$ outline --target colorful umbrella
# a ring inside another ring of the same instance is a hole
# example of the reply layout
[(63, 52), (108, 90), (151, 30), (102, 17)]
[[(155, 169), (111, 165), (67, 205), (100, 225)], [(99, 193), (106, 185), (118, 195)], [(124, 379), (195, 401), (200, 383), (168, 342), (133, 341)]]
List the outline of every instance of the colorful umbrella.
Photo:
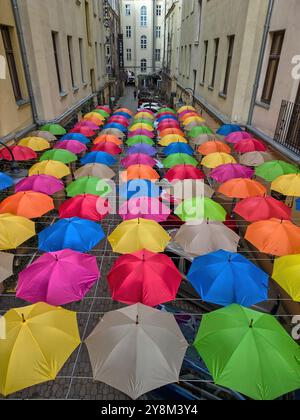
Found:
[(193, 263), (187, 277), (200, 296), (204, 301), (222, 306), (228, 306), (234, 303), (239, 304), (245, 307), (249, 307), (268, 300), (268, 294), (269, 276), (263, 271), (242, 255), (222, 250), (196, 258)]
[(227, 214), (225, 209), (219, 204), (209, 198), (196, 197), (191, 199), (186, 200), (182, 203), (176, 208), (174, 213), (180, 217), (180, 219), (187, 222), (192, 221), (204, 220), (218, 221), (225, 222)]
[(208, 134), (213, 134), (212, 130), (210, 128), (203, 126), (198, 126), (200, 127), (195, 127), (191, 129), (188, 133), (188, 136), (192, 138), (192, 139), (198, 137), (199, 135)]
[(104, 129), (101, 131), (101, 135), (112, 135), (119, 138), (119, 139), (123, 140), (126, 134), (119, 130), (111, 128), (107, 128), (109, 129)]
[(115, 145), (120, 146), (124, 143), (117, 137), (112, 135), (101, 135), (95, 139), (93, 143), (96, 145), (97, 144), (101, 144), (108, 143), (106, 142), (117, 144)]
[(238, 179), (233, 179), (221, 185), (218, 191), (221, 195), (222, 194), (227, 197), (238, 199), (243, 199), (251, 197), (262, 197), (267, 195), (267, 188), (260, 183), (256, 181), (245, 178), (240, 178)]
[(192, 139), (190, 139), (189, 144), (192, 146), (200, 146), (205, 143), (213, 141), (223, 142), (220, 140), (219, 139), (216, 135), (212, 134), (200, 134), (200, 135)]
[(78, 217), (82, 219), (90, 220), (96, 222), (102, 221), (112, 210), (109, 205), (108, 201), (96, 195), (86, 194), (82, 195), (78, 195), (66, 201), (60, 206), (59, 211), (59, 215), (60, 219), (64, 219), (69, 218)]
[(89, 149), (84, 144), (78, 141), (74, 140), (64, 140), (66, 141), (61, 141), (59, 142), (54, 145), (54, 149), (66, 150), (75, 155), (83, 153), (87, 151)]
[(217, 130), (217, 133), (218, 135), (227, 136), (232, 133), (237, 132), (243, 131), (241, 130), (243, 129), (239, 126), (235, 124), (226, 124), (222, 126)]
[(180, 123), (174, 120), (165, 120), (160, 123), (159, 124), (157, 128), (159, 132), (160, 132), (168, 128), (180, 128)]
[(9, 176), (4, 173), (0, 173), (0, 191), (7, 189), (14, 185), (14, 180)]
[(114, 171), (112, 171), (112, 169), (105, 165), (96, 163), (91, 163), (93, 164), (88, 164), (78, 169), (74, 174), (75, 179), (77, 179), (85, 177), (96, 177), (100, 179), (107, 180), (109, 180), (115, 177), (116, 175)]
[(206, 156), (215, 153), (223, 153), (230, 154), (231, 152), (231, 148), (227, 145), (219, 141), (210, 141), (201, 145), (198, 149), (198, 153), (204, 155), (202, 156)]
[(157, 113), (157, 117), (161, 115), (163, 113), (177, 114), (175, 113), (177, 112), (173, 109), (169, 107), (163, 107), (165, 108), (161, 108)]
[(107, 196), (112, 190), (111, 186), (104, 180), (100, 179), (96, 177), (82, 177), (68, 185), (66, 189), (68, 197), (75, 197), (78, 195), (89, 194), (101, 197)]
[(37, 159), (37, 154), (30, 148), (22, 146), (11, 146), (13, 147), (4, 148), (0, 150), (0, 159), (2, 159), (8, 161), (12, 161), (14, 157), (15, 162), (16, 161), (26, 161), (30, 160)]
[(121, 112), (123, 112), (129, 115), (129, 116), (133, 116), (134, 113), (129, 109), (124, 107), (123, 108), (119, 108), (119, 109), (115, 111), (116, 113)]
[(146, 136), (135, 136), (133, 137), (128, 139), (126, 143), (127, 145), (127, 146), (131, 147), (138, 144), (147, 144), (151, 146), (154, 146), (155, 142), (150, 138)]
[(233, 212), (240, 216), (248, 222), (256, 222), (264, 220), (268, 220), (272, 218), (287, 220), (291, 220), (292, 216), (292, 210), (287, 206), (283, 203), (277, 200), (270, 196), (258, 197), (253, 197), (247, 198), (238, 203)]
[(34, 131), (30, 133), (30, 136), (35, 137), (43, 138), (44, 139), (51, 143), (51, 142), (55, 142), (57, 139), (54, 135), (46, 131)]
[(106, 119), (110, 117), (110, 109), (109, 112), (106, 110), (104, 109), (100, 109), (98, 108), (96, 109), (92, 112), (98, 113), (98, 114), (103, 116)]
[(115, 123), (123, 125), (124, 127), (128, 127), (129, 126), (129, 122), (125, 117), (119, 116), (115, 116), (111, 117), (108, 121), (109, 125), (111, 123)]
[(15, 249), (19, 246), (24, 243), (35, 235), (35, 224), (31, 221), (25, 218), (17, 216), (10, 214), (0, 214), (0, 250), (4, 251), (7, 250)]
[(108, 275), (108, 280), (113, 300), (121, 302), (129, 305), (139, 303), (152, 307), (175, 300), (179, 288), (182, 280), (182, 276), (171, 259), (165, 255), (161, 254), (156, 254), (146, 250), (142, 250), (134, 254), (125, 255), (120, 257), (116, 262)]
[(80, 342), (76, 313), (59, 308), (53, 307), (43, 303), (38, 304), (21, 308), (13, 309), (6, 313), (4, 317), (6, 328), (6, 340), (0, 340), (0, 393), (5, 396), (35, 385), (56, 379), (57, 375), (60, 371), (75, 349), (79, 346)]
[(279, 258), (275, 259), (274, 268), (273, 272), (272, 277), (280, 286), (284, 290), (288, 293), (295, 302), (300, 302), (300, 254), (296, 255), (292, 255)]
[(104, 164), (108, 166), (112, 166), (116, 164), (117, 162), (115, 158), (115, 157), (110, 154), (103, 152), (93, 152), (86, 154), (81, 160), (81, 164), (84, 165), (92, 163), (97, 163)]
[(202, 160), (201, 164), (205, 167), (210, 169), (214, 169), (222, 165), (227, 164), (233, 164), (237, 163), (234, 157), (229, 154), (223, 153), (212, 153), (207, 156)]
[(144, 124), (149, 126), (149, 127), (153, 128), (153, 124), (154, 125), (153, 121), (146, 118), (135, 118), (132, 123), (130, 127), (132, 127), (137, 124)]
[(204, 315), (199, 332), (194, 345), (211, 373), (216, 384), (240, 392), (249, 397), (256, 400), (273, 400), (300, 387), (300, 367), (299, 363), (300, 353), (300, 348), (273, 316), (258, 312), (236, 305), (232, 305), (226, 308)]
[(181, 114), (186, 111), (190, 111), (195, 112), (196, 110), (193, 106), (189, 106), (185, 105), (178, 109), (178, 114)]
[(167, 191), (173, 197), (180, 203), (180, 200), (187, 200), (192, 199), (198, 197), (203, 197), (212, 198), (215, 192), (209, 185), (205, 184), (204, 180), (186, 179), (182, 181), (173, 181), (169, 190), (165, 189), (166, 193)]
[(237, 164), (224, 164), (226, 165), (221, 165), (216, 168), (211, 172), (209, 176), (217, 182), (220, 183), (224, 183), (233, 179), (242, 178), (247, 178), (251, 179), (254, 175), (254, 170), (251, 169), (247, 167)]
[(243, 131), (238, 131), (240, 132), (235, 132), (231, 133), (227, 136), (225, 140), (229, 143), (234, 144), (236, 144), (243, 140), (252, 138), (252, 136), (250, 133)]
[(14, 274), (14, 270), (13, 268), (15, 255), (4, 252), (0, 252), (0, 283), (1, 283), (10, 277)]
[(65, 164), (69, 164), (77, 161), (77, 156), (74, 154), (66, 150), (56, 149), (52, 150), (50, 150), (44, 153), (40, 158), (40, 162), (45, 161), (49, 161), (49, 160), (53, 161), (57, 161)]
[(155, 137), (155, 133), (145, 129), (139, 129), (141, 130), (136, 130), (132, 132), (129, 132), (128, 137), (129, 138), (135, 137), (138, 136), (145, 136), (149, 138), (154, 139)]
[(124, 183), (125, 182), (137, 179), (142, 179), (151, 180), (149, 181), (155, 182), (160, 179), (160, 175), (151, 167), (144, 165), (133, 165), (128, 168), (121, 176), (121, 177)]
[(18, 145), (21, 146), (27, 147), (31, 149), (36, 152), (44, 151), (45, 150), (50, 149), (50, 145), (48, 141), (42, 138), (38, 137), (26, 137), (28, 138), (24, 138), (18, 142)]
[(296, 174), (300, 171), (298, 169), (296, 166), (286, 162), (282, 161), (270, 161), (272, 162), (267, 162), (257, 167), (255, 172), (256, 176), (260, 177), (265, 180), (269, 182), (273, 182), (274, 181), (278, 178), (285, 175)]
[(86, 120), (82, 120), (74, 126), (75, 129), (83, 127), (86, 127), (94, 131), (97, 131), (99, 128), (99, 126), (93, 122)]
[(194, 154), (194, 150), (188, 144), (180, 143), (173, 143), (164, 149), (164, 153), (167, 157), (168, 156), (175, 154), (187, 154), (191, 156), (195, 155)]
[(119, 214), (123, 220), (130, 220), (134, 219), (141, 218), (154, 221), (160, 223), (166, 221), (170, 215), (171, 211), (169, 207), (165, 206), (158, 198), (140, 197), (138, 198), (133, 198), (122, 205), (119, 210)]
[(122, 153), (122, 149), (118, 146), (116, 144), (107, 142), (108, 143), (98, 144), (94, 145), (91, 150), (93, 152), (104, 152), (114, 156), (116, 156)]
[(75, 129), (70, 130), (70, 134), (82, 134), (84, 136), (89, 138), (92, 137), (96, 136), (96, 131), (91, 129), (87, 127), (79, 127), (77, 128), (73, 128)]
[(177, 153), (179, 154), (174, 154), (167, 157), (163, 162), (164, 167), (170, 169), (178, 165), (190, 165), (196, 167), (200, 164), (199, 163), (196, 159), (191, 156), (187, 154), (183, 154)]
[(59, 252), (44, 254), (19, 274), (16, 298), (33, 303), (43, 302), (55, 306), (59, 306), (74, 302), (81, 301), (94, 285), (100, 276), (96, 257), (91, 256), (69, 250), (64, 250)]
[(105, 111), (109, 116), (111, 113), (111, 111), (109, 107), (108, 106), (104, 106), (100, 105), (102, 106), (97, 106), (96, 110), (97, 108), (97, 110), (101, 110)]
[(15, 188), (15, 192), (19, 192), (32, 191), (44, 194), (51, 196), (63, 190), (64, 186), (63, 182), (59, 180), (55, 177), (46, 175), (33, 175), (22, 180), (18, 182)]
[(0, 204), (0, 214), (8, 213), (16, 216), (20, 216), (25, 218), (32, 219), (41, 217), (54, 209), (54, 203), (51, 197), (47, 195), (41, 193), (30, 191), (25, 192), (19, 192), (15, 194), (10, 196), (4, 200)]
[(175, 135), (184, 137), (185, 135), (183, 131), (177, 128), (168, 128), (160, 132), (160, 137), (163, 138), (169, 135)]
[(114, 252), (122, 254), (133, 253), (145, 249), (156, 253), (163, 252), (170, 241), (170, 237), (162, 227), (158, 223), (151, 220), (141, 219), (136, 219), (124, 222), (118, 226), (108, 239)]
[(65, 249), (69, 249), (85, 253), (90, 251), (102, 241), (105, 237), (102, 227), (98, 224), (94, 222), (74, 217), (69, 219), (62, 219), (39, 233), (39, 251), (54, 252)]
[(260, 252), (275, 256), (283, 256), (292, 255), (300, 253), (300, 228), (292, 223), (291, 221), (276, 219), (273, 218), (267, 221), (261, 221), (254, 223), (248, 227), (245, 238), (249, 242), (257, 248)]
[(46, 175), (53, 176), (59, 179), (63, 178), (71, 174), (70, 169), (64, 164), (60, 162), (56, 161), (48, 160), (50, 161), (44, 161), (36, 164), (30, 168), (29, 172), (29, 176), (36, 175)]
[(121, 164), (123, 167), (127, 169), (129, 167), (133, 165), (146, 165), (152, 167), (156, 166), (157, 163), (156, 160), (146, 154), (143, 154), (139, 153), (137, 154), (131, 155), (121, 160)]
[(190, 116), (190, 117), (183, 120), (183, 126), (185, 127), (191, 124), (195, 123), (199, 126), (205, 123), (205, 120), (202, 118), (198, 116)]
[(240, 157), (239, 162), (240, 160), (240, 164), (251, 167), (255, 167), (259, 166), (263, 164), (268, 160), (272, 160), (272, 156), (266, 153), (262, 152), (251, 152), (245, 154), (241, 156)]
[(121, 198), (127, 201), (133, 198), (146, 197), (151, 197), (155, 198), (160, 196), (161, 190), (159, 186), (154, 183), (150, 181), (141, 179), (133, 180), (126, 183), (122, 183), (120, 187), (120, 194)]
[(70, 140), (74, 140), (86, 145), (86, 144), (90, 143), (90, 140), (85, 136), (81, 134), (77, 133), (70, 133), (62, 137), (61, 141)]
[(66, 130), (60, 125), (58, 124), (47, 124), (43, 126), (42, 126), (40, 130), (42, 131), (46, 131), (54, 135), (55, 136), (62, 136), (66, 134)]
[(259, 152), (265, 152), (267, 151), (267, 147), (261, 142), (255, 139), (251, 138), (247, 139), (242, 140), (235, 145), (234, 148), (235, 151), (242, 154), (258, 151)]
[(172, 134), (173, 135), (168, 135), (164, 137), (159, 141), (159, 145), (164, 147), (168, 147), (171, 144), (176, 143), (180, 143), (187, 144), (188, 142), (183, 136)]
[(99, 120), (102, 124), (104, 120), (105, 121), (106, 118), (97, 112), (90, 112), (86, 114), (85, 113), (84, 118), (85, 120), (89, 120), (94, 118), (98, 120)]
[(205, 176), (203, 172), (191, 165), (187, 165), (183, 164), (185, 165), (177, 165), (175, 166), (166, 173), (165, 178), (170, 182), (177, 180), (184, 180), (188, 179), (201, 180), (205, 178)]
[(127, 133), (127, 127), (124, 127), (123, 125), (116, 123), (109, 123), (111, 124), (106, 124), (104, 128), (107, 129), (116, 129), (124, 133), (124, 134)]
[(296, 197), (300, 197), (300, 174), (298, 173), (296, 174), (285, 175), (278, 178), (273, 182), (271, 188), (272, 190), (280, 193), (286, 196)]
[(151, 146), (144, 144), (138, 144), (134, 146), (133, 146), (127, 150), (127, 154), (129, 155), (141, 153), (139, 154), (146, 154), (150, 156), (155, 156), (157, 152), (155, 148)]
[(135, 116), (135, 118), (139, 119), (140, 118), (145, 118), (153, 121), (155, 119), (153, 115), (154, 114), (152, 114), (147, 111), (148, 112), (140, 111), (142, 112), (138, 112)]

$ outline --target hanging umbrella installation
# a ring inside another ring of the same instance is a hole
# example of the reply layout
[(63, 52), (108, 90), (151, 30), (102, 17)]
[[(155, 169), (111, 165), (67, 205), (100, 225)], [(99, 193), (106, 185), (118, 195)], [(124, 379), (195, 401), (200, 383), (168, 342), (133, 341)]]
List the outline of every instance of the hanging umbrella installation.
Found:
[(2, 159), (6, 161), (27, 161), (37, 159), (37, 155), (36, 152), (31, 149), (32, 148), (16, 145), (18, 146), (7, 147), (9, 148), (4, 148), (0, 150), (0, 159)]
[(117, 162), (117, 161), (113, 155), (103, 152), (92, 152), (87, 154), (81, 159), (81, 164), (83, 165), (93, 163), (97, 163), (104, 164), (108, 166), (114, 166)]
[(46, 131), (54, 135), (55, 136), (61, 136), (66, 134), (66, 131), (61, 125), (57, 124), (49, 124), (42, 126), (40, 130), (42, 131)]
[(66, 150), (55, 149), (45, 152), (40, 158), (40, 162), (45, 161), (56, 161), (60, 162), (64, 164), (69, 164), (77, 161), (77, 156), (74, 154)]
[(204, 173), (195, 167), (191, 165), (177, 165), (172, 168), (166, 173), (165, 178), (170, 182), (181, 180), (193, 179), (196, 180), (201, 180), (205, 179), (205, 177)]
[(152, 157), (145, 154), (137, 153), (138, 154), (131, 155), (126, 157), (121, 160), (121, 165), (126, 169), (127, 169), (131, 166), (136, 165), (144, 165), (152, 167), (156, 166), (157, 163), (156, 160), (152, 158)]

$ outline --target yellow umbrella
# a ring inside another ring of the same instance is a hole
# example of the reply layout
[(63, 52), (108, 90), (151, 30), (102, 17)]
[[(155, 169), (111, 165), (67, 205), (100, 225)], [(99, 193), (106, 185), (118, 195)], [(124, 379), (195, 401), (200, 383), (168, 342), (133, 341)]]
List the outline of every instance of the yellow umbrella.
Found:
[(34, 236), (35, 236), (35, 224), (31, 221), (23, 217), (11, 215), (11, 214), (6, 213), (4, 214), (0, 214), (0, 249), (1, 251), (14, 249), (28, 240)]
[(163, 252), (171, 239), (164, 229), (156, 222), (144, 219), (136, 219), (124, 222), (118, 226), (114, 232), (108, 238), (114, 252), (122, 254), (128, 254), (137, 252), (144, 249), (157, 253)]
[(212, 153), (207, 156), (202, 160), (201, 164), (205, 167), (209, 168), (210, 169), (214, 169), (218, 167), (219, 166), (226, 164), (233, 164), (237, 163), (237, 162), (234, 157), (228, 154), (224, 153)]
[(59, 179), (60, 179), (71, 174), (70, 170), (67, 165), (57, 161), (47, 160), (49, 161), (46, 161), (40, 162), (32, 166), (30, 170), (29, 171), (29, 176), (36, 175), (46, 175), (53, 176)]
[(50, 149), (50, 145), (48, 141), (43, 138), (39, 137), (26, 137), (28, 138), (24, 138), (18, 142), (18, 145), (21, 146), (27, 147), (31, 149), (36, 152), (40, 152), (45, 150)]
[(154, 131), (154, 128), (151, 126), (147, 124), (137, 123), (138, 124), (134, 124), (129, 130), (131, 132), (133, 132), (139, 130), (146, 130), (152, 132)]
[(300, 197), (300, 174), (291, 174), (289, 175), (285, 175), (278, 178), (273, 182), (271, 188), (272, 190), (280, 193), (286, 196), (295, 197)]
[(296, 255), (292, 255), (279, 258), (275, 260), (274, 268), (273, 272), (272, 277), (292, 298), (295, 302), (300, 302), (300, 254)]
[(189, 126), (188, 125), (194, 122), (197, 122), (201, 124), (205, 123), (205, 119), (204, 119), (200, 117), (191, 117), (187, 119), (183, 122), (184, 127), (185, 126)]
[(194, 107), (192, 106), (185, 106), (181, 107), (178, 111), (178, 114), (180, 114), (185, 111), (196, 111)]
[(188, 144), (188, 142), (183, 136), (172, 134), (173, 135), (168, 135), (164, 137), (160, 140), (159, 145), (163, 146), (164, 147), (168, 147), (170, 144), (175, 143), (183, 143)]
[(95, 118), (97, 118), (102, 121), (105, 121), (105, 117), (98, 113), (94, 112), (90, 112), (90, 113), (84, 115), (84, 119)]
[(139, 113), (135, 115), (135, 119), (139, 119), (142, 118), (148, 119), (153, 121), (155, 118), (154, 116), (148, 113), (143, 112), (139, 112)]
[(6, 330), (6, 340), (0, 340), (0, 394), (6, 396), (29, 387), (55, 379), (57, 375), (75, 349), (79, 346), (80, 342), (76, 313), (59, 308), (53, 307), (43, 303), (37, 303), (39, 304), (11, 310), (4, 315)]

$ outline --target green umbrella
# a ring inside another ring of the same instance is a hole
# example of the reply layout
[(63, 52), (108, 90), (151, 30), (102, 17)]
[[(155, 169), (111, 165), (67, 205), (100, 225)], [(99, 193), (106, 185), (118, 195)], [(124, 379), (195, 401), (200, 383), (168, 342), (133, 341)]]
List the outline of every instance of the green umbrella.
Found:
[(200, 164), (199, 163), (196, 159), (191, 156), (187, 154), (183, 154), (177, 153), (179, 154), (173, 154), (167, 157), (163, 162), (164, 167), (170, 169), (178, 165), (191, 165), (195, 167), (196, 167)]
[(165, 112), (169, 113), (176, 114), (176, 111), (171, 108), (161, 108), (158, 112), (158, 114), (165, 113)]
[(58, 149), (54, 149), (46, 152), (40, 157), (40, 161), (45, 161), (49, 160), (58, 161), (62, 163), (67, 164), (74, 162), (78, 159), (76, 155), (66, 150)]
[(150, 126), (148, 127), (153, 127), (153, 122), (148, 119), (142, 118), (134, 120), (130, 127), (130, 129), (133, 125), (138, 124), (144, 124)]
[(198, 127), (194, 127), (188, 132), (188, 136), (192, 138), (195, 138), (201, 135), (206, 134), (213, 134), (213, 131), (209, 128), (205, 126), (196, 126)]
[(227, 212), (221, 205), (209, 198), (200, 197), (196, 197), (191, 199), (186, 200), (177, 207), (174, 213), (179, 216), (182, 221), (194, 221), (202, 219), (218, 222), (222, 222), (226, 221)]
[(299, 170), (296, 166), (286, 162), (278, 160), (279, 161), (273, 161), (267, 162), (263, 164), (256, 168), (255, 174), (260, 177), (269, 182), (272, 182), (281, 176), (293, 174), (295, 174), (299, 172)]
[(52, 134), (56, 136), (61, 136), (66, 134), (67, 133), (66, 131), (61, 125), (57, 124), (46, 124), (39, 129), (42, 131), (46, 131), (51, 133)]
[(91, 112), (97, 113), (101, 115), (106, 118), (109, 118), (110, 117), (110, 113), (109, 115), (106, 111), (99, 109), (97, 109)]
[(98, 196), (103, 197), (107, 196), (112, 190), (111, 186), (105, 181), (95, 177), (83, 177), (71, 183), (66, 189), (68, 197), (74, 197), (78, 195), (89, 194)]
[(139, 136), (135, 136), (131, 138), (128, 139), (126, 143), (129, 147), (131, 147), (138, 144), (146, 144), (152, 146), (155, 144), (153, 140), (146, 136), (141, 135)]
[(194, 345), (210, 371), (216, 384), (233, 389), (255, 400), (272, 400), (300, 388), (300, 347), (292, 339), (274, 317), (236, 305), (232, 305), (228, 307), (203, 316), (201, 326)]

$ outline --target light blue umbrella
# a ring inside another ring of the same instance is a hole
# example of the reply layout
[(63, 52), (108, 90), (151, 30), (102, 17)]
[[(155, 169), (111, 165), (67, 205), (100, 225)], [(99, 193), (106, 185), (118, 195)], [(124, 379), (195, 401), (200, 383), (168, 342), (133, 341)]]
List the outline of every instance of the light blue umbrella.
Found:
[(113, 156), (107, 153), (103, 152), (93, 152), (86, 154), (81, 160), (81, 164), (84, 165), (93, 163), (97, 163), (106, 165), (111, 166), (116, 165), (117, 161)]
[(240, 132), (244, 130), (241, 129), (243, 128), (239, 126), (234, 124), (225, 124), (217, 130), (217, 133), (218, 135), (227, 136), (232, 133), (236, 132)]
[(157, 150), (153, 147), (149, 145), (145, 144), (137, 144), (128, 149), (127, 154), (129, 155), (142, 153), (140, 154), (146, 154), (150, 156), (154, 156), (157, 154)]
[(4, 190), (13, 186), (14, 182), (12, 178), (4, 173), (0, 173), (0, 190)]
[(154, 183), (147, 180), (137, 179), (138, 180), (133, 180), (121, 185), (120, 190), (120, 194), (121, 198), (127, 201), (133, 198), (147, 197), (154, 198), (158, 198), (161, 193), (161, 188)]
[(75, 140), (86, 145), (86, 144), (90, 143), (90, 140), (85, 136), (81, 134), (77, 133), (69, 133), (62, 137), (61, 141), (68, 140)]

